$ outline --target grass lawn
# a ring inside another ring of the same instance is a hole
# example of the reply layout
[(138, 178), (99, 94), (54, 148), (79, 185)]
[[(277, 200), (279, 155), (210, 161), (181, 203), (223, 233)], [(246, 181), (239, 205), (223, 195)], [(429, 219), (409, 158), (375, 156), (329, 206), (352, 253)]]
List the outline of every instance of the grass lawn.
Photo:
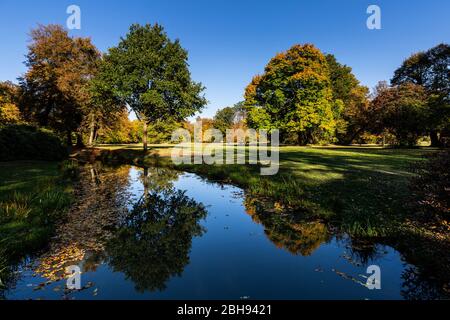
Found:
[(62, 178), (62, 173), (57, 162), (20, 161), (15, 162), (0, 162), (0, 249), (3, 256), (18, 258), (31, 251), (38, 249), (44, 245), (53, 232), (55, 223), (62, 215), (71, 202), (71, 187)]
[[(181, 165), (176, 167), (183, 170), (194, 172), (211, 179), (235, 184), (245, 189), (248, 195), (262, 200), (266, 203), (267, 209), (282, 212), (290, 211), (301, 217), (322, 219), (332, 222), (342, 230), (354, 235), (371, 236), (382, 236), (396, 231), (398, 226), (402, 224), (407, 214), (408, 193), (408, 179), (411, 175), (409, 168), (415, 162), (421, 160), (424, 155), (435, 150), (429, 148), (407, 149), (393, 149), (374, 147), (280, 147), (280, 172), (274, 176), (260, 176), (258, 167), (247, 165)], [(141, 165), (151, 165), (155, 163), (155, 154), (158, 164), (171, 166), (169, 145), (152, 145), (148, 154), (144, 158), (140, 151), (141, 145), (101, 146), (100, 149), (113, 150), (124, 158)]]

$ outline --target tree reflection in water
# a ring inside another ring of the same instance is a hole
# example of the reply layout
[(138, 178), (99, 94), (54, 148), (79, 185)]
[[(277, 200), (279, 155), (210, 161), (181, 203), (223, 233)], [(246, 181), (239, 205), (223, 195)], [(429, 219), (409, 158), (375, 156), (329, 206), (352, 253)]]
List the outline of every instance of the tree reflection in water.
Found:
[[(137, 169), (129, 166), (109, 167), (98, 165), (89, 165), (81, 169), (79, 183), (76, 189), (77, 199), (68, 213), (67, 220), (58, 226), (57, 234), (48, 251), (40, 257), (38, 266), (32, 270), (52, 282), (61, 281), (66, 265), (78, 264), (84, 272), (95, 271), (100, 264), (108, 263), (112, 270), (123, 273), (134, 285), (138, 292), (164, 290), (172, 277), (181, 275), (184, 269), (190, 262), (190, 253), (194, 237), (200, 237), (204, 232), (200, 221), (208, 216), (205, 207), (174, 187), (174, 183), (184, 173), (170, 169), (153, 167)], [(244, 204), (247, 212), (255, 222), (262, 225), (266, 236), (274, 245), (295, 255), (310, 256), (322, 245), (336, 238), (344, 251), (341, 257), (358, 267), (374, 263), (385, 255), (385, 247), (377, 241), (356, 239), (330, 232), (328, 225), (321, 221), (302, 220), (302, 214), (287, 214), (274, 203), (267, 204), (246, 194)], [(437, 276), (446, 273), (431, 267), (435, 258), (418, 254), (411, 257), (405, 254), (405, 248), (400, 248), (406, 261), (411, 261), (416, 267), (423, 265), (423, 268), (411, 268), (407, 267), (403, 270), (401, 295), (406, 299), (434, 299), (448, 297), (448, 272), (446, 277)], [(410, 248), (419, 248), (416, 243)], [(423, 264), (423, 259), (430, 264)], [(447, 288), (445, 293), (442, 288)]]
[(144, 195), (133, 206), (131, 210), (117, 228), (114, 238), (107, 243), (106, 254), (109, 263), (115, 271), (122, 272), (135, 283), (136, 289), (141, 292), (148, 290), (153, 291), (165, 289), (167, 281), (174, 276), (180, 276), (185, 266), (189, 264), (189, 256), (193, 237), (202, 235), (203, 229), (200, 224), (200, 220), (206, 217), (207, 213), (204, 206), (187, 197), (183, 191), (175, 190), (168, 184), (169, 179), (162, 179), (161, 174), (157, 174), (158, 170), (153, 170), (152, 175), (148, 175), (145, 169), (144, 179), (147, 180)]
[(324, 243), (328, 242), (332, 239), (325, 224), (320, 221), (305, 221), (300, 219), (294, 215), (290, 214), (284, 214), (275, 210), (267, 210), (264, 203), (247, 195), (245, 199), (245, 205), (247, 213), (252, 216), (253, 221), (264, 226), (266, 236), (279, 248), (283, 248), (296, 255), (309, 256)]
[[(278, 211), (274, 205), (247, 195), (245, 199), (246, 212), (252, 217), (253, 221), (264, 226), (265, 234), (278, 248), (282, 248), (295, 255), (310, 256), (322, 245), (330, 241), (334, 236), (346, 248), (341, 257), (351, 264), (358, 267), (375, 264), (386, 255), (386, 247), (379, 240), (353, 238), (345, 234), (338, 234), (330, 232), (326, 224), (320, 221), (303, 220), (294, 214), (288, 214)], [(449, 299), (450, 295), (450, 287), (448, 267), (448, 263), (437, 263), (433, 267), (433, 258), (421, 252), (415, 252), (403, 256), (406, 266), (401, 275), (402, 283), (401, 294), (405, 300)], [(409, 259), (416, 266), (406, 265)], [(417, 243), (409, 246), (413, 248), (418, 248)], [(406, 243), (411, 243), (410, 239), (406, 239)], [(403, 246), (401, 252), (407, 252)], [(441, 268), (436, 266), (446, 266)]]

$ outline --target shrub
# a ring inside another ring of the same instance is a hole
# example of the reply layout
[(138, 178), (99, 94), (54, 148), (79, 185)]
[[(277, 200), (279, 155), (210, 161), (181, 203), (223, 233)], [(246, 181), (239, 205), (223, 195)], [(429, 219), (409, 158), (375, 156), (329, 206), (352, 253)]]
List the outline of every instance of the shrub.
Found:
[(431, 218), (434, 215), (445, 219), (449, 219), (450, 207), (450, 150), (447, 149), (430, 155), (427, 160), (416, 164), (413, 169), (413, 172), (417, 174), (410, 182), (410, 188), (414, 201), (413, 205), (419, 212)]
[(8, 125), (6, 126), (0, 127), (0, 161), (25, 160), (61, 160), (67, 157), (67, 150), (57, 136), (49, 130), (41, 129), (28, 125)]

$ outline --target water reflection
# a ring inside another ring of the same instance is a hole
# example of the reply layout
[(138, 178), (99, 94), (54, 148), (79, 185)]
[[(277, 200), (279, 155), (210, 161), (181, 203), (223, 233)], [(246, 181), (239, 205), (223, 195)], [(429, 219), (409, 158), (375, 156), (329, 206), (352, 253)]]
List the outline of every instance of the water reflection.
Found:
[[(66, 265), (80, 265), (86, 278), (87, 288), (101, 287), (101, 298), (202, 298), (219, 299), (238, 298), (245, 295), (254, 298), (318, 299), (323, 298), (404, 298), (409, 299), (440, 298), (442, 283), (434, 283), (415, 267), (404, 262), (398, 252), (383, 245), (331, 233), (324, 222), (303, 220), (300, 215), (289, 215), (247, 195), (238, 199), (233, 195), (239, 189), (210, 183), (195, 176), (165, 168), (139, 168), (127, 166), (111, 167), (93, 164), (80, 169), (79, 182), (76, 188), (77, 199), (67, 216), (67, 220), (58, 227), (57, 234), (46, 253), (22, 269), (22, 280), (6, 294), (6, 298), (61, 298)], [(364, 286), (366, 267), (371, 264), (378, 264), (382, 267), (384, 290), (377, 292), (369, 291)], [(91, 299), (94, 295), (80, 292), (79, 298)]]
[(183, 191), (166, 188), (159, 192), (146, 188), (145, 194), (134, 204), (132, 209), (116, 228), (114, 238), (109, 241), (106, 246), (107, 261), (114, 270), (122, 272), (136, 284), (136, 289), (141, 292), (148, 290), (152, 291), (159, 290), (164, 290), (166, 281), (172, 277), (181, 274), (185, 266), (189, 264), (189, 254), (193, 237), (202, 235), (203, 229), (198, 221), (205, 217), (207, 212), (202, 205), (187, 197)]
[(309, 256), (324, 243), (329, 242), (332, 237), (325, 224), (320, 221), (306, 221), (292, 215), (287, 215), (280, 212), (269, 211), (265, 208), (264, 204), (257, 200), (247, 196), (245, 202), (246, 212), (252, 216), (252, 220), (264, 226), (266, 236), (279, 248), (283, 248), (295, 255)]
[(35, 272), (53, 282), (65, 277), (65, 268), (70, 265), (75, 265), (84, 260), (86, 256), (104, 251), (105, 244), (113, 235), (114, 226), (127, 211), (124, 205), (128, 196), (129, 183), (129, 167), (109, 168), (96, 164), (84, 167), (79, 174), (79, 179), (74, 191), (77, 199), (68, 213), (66, 221), (57, 228), (55, 237), (51, 243), (48, 251), (40, 259)]

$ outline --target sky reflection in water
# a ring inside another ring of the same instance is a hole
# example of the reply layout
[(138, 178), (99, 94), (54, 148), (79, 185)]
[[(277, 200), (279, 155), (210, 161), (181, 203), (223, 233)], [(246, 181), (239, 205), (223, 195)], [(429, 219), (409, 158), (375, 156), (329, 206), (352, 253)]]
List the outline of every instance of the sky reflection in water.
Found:
[[(299, 222), (279, 214), (266, 214), (259, 212), (252, 199), (246, 199), (239, 188), (209, 182), (193, 174), (158, 168), (142, 168), (123, 166), (119, 168), (89, 167), (81, 175), (81, 182), (87, 190), (93, 190), (90, 196), (98, 200), (85, 210), (96, 218), (96, 210), (108, 210), (109, 221), (94, 224), (100, 231), (84, 226), (67, 226), (76, 237), (93, 238), (91, 242), (85, 240), (74, 245), (75, 249), (64, 258), (68, 250), (64, 244), (54, 245), (57, 249), (50, 260), (46, 257), (31, 262), (44, 271), (36, 273), (36, 268), (20, 268), (18, 280), (5, 294), (8, 299), (240, 299), (402, 299), (403, 276), (412, 268), (403, 262), (399, 253), (392, 248), (375, 244), (356, 251), (349, 238), (330, 236), (324, 225), (319, 222)], [(83, 269), (82, 282), (84, 290), (64, 294), (65, 279), (49, 282), (49, 270), (38, 266), (46, 261), (50, 268), (54, 268), (56, 257), (66, 265), (77, 264)], [(364, 286), (367, 266), (373, 264), (380, 265), (382, 273), (382, 290), (369, 290)], [(83, 252), (72, 256), (73, 252)]]

